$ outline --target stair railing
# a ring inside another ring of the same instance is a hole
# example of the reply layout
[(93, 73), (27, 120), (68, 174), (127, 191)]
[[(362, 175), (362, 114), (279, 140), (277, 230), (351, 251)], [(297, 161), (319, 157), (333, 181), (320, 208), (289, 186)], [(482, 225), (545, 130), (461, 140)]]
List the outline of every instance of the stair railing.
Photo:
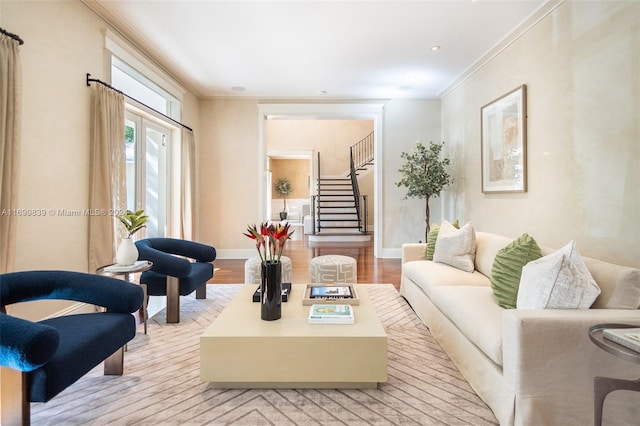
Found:
[[(313, 233), (320, 232), (321, 228), (321, 223), (319, 215), (320, 213), (321, 191), (321, 176), (320, 155), (320, 151), (317, 154), (317, 186), (316, 197), (314, 197), (314, 202), (315, 208), (312, 214), (312, 219)], [(317, 228), (315, 227), (317, 223)]]
[(353, 149), (350, 152), (350, 175), (355, 206), (358, 222), (358, 228), (361, 233), (362, 231), (362, 226), (360, 204), (360, 197), (359, 188), (356, 171), (354, 159)]
[[(357, 170), (371, 163), (374, 158), (374, 132), (371, 133), (350, 147), (350, 168), (349, 175), (351, 182), (353, 193), (355, 209), (357, 214), (358, 228), (360, 232), (366, 233), (368, 225), (367, 197), (360, 195), (359, 187), (357, 177)], [(312, 224), (313, 234), (321, 231), (320, 210), (320, 206), (322, 198), (321, 189), (321, 174), (320, 151), (317, 154), (317, 194), (312, 197), (311, 208)], [(361, 204), (361, 196), (365, 200)]]
[(350, 147), (350, 153), (355, 163), (355, 169), (357, 170), (368, 164), (372, 162), (374, 158), (374, 133), (373, 130), (370, 134), (365, 137), (355, 144)]

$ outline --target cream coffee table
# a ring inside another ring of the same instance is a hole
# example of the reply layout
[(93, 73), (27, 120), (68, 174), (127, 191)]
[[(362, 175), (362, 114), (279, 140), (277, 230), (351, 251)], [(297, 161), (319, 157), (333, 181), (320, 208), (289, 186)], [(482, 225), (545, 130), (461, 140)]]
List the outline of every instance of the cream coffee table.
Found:
[(379, 382), (387, 382), (387, 336), (368, 295), (367, 285), (356, 285), (361, 304), (354, 306), (355, 325), (308, 324), (307, 318), (309, 307), (301, 305), (306, 285), (294, 284), (288, 302), (282, 303), (282, 318), (274, 321), (264, 321), (260, 319), (260, 304), (252, 302), (252, 295), (258, 285), (246, 285), (224, 310), (205, 331), (200, 339), (200, 380), (211, 382), (214, 387), (227, 388), (375, 388)]

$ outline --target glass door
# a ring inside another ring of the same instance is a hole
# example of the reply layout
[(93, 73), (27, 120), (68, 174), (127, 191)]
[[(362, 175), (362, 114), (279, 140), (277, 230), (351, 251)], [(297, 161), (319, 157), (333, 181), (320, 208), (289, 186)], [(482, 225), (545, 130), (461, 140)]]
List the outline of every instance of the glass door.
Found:
[(169, 182), (170, 170), (171, 132), (169, 128), (149, 120), (131, 111), (127, 111), (125, 123), (125, 137), (127, 180), (127, 208), (131, 210), (144, 209), (149, 218), (145, 232), (145, 237), (163, 237), (168, 235), (170, 196), (170, 186)]

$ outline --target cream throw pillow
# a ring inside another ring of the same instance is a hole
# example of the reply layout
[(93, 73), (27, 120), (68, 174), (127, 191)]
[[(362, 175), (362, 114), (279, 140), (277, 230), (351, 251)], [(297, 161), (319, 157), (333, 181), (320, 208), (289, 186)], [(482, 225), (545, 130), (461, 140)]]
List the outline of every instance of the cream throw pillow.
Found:
[(528, 309), (589, 309), (601, 291), (587, 268), (576, 247), (575, 242), (571, 242), (559, 250), (553, 253), (528, 263), (523, 268), (517, 298), (517, 308)]
[(433, 260), (435, 262), (444, 263), (467, 272), (473, 272), (475, 268), (475, 263), (474, 265), (476, 247), (475, 234), (473, 227), (468, 223), (458, 230), (449, 221), (443, 220), (438, 233)]

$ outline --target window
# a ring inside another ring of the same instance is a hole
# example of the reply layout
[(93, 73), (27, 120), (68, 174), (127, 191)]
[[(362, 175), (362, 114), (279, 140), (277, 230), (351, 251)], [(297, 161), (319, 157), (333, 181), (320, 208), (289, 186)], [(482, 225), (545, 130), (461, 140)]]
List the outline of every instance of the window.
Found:
[(171, 235), (171, 214), (173, 202), (172, 191), (173, 148), (174, 142), (179, 143), (179, 135), (174, 124), (165, 117), (154, 113), (152, 109), (169, 116), (180, 109), (181, 103), (168, 93), (118, 58), (112, 55), (111, 84), (131, 97), (140, 101), (143, 106), (126, 98), (125, 139), (126, 182), (127, 190), (127, 208), (131, 210), (144, 209), (149, 218), (145, 232), (145, 237), (162, 237)]

